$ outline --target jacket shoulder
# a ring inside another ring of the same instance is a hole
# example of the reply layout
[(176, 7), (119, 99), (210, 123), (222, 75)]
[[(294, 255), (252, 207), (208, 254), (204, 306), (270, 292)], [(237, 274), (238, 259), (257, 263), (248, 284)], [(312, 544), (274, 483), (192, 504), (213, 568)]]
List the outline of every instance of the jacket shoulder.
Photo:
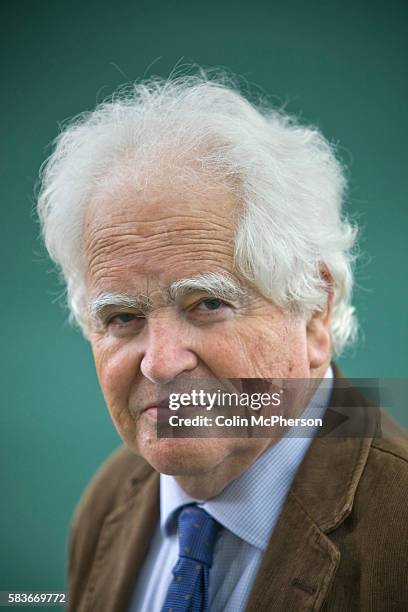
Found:
[(402, 462), (401, 469), (404, 470), (404, 463), (406, 471), (408, 468), (408, 433), (403, 427), (398, 424), (386, 413), (382, 410), (381, 421), (381, 428), (382, 436), (373, 439), (372, 448), (379, 453), (383, 455), (388, 455)]
[[(367, 502), (370, 512), (373, 516), (373, 523), (377, 523), (376, 529), (388, 529), (390, 541), (395, 538), (397, 544), (400, 537), (400, 530), (405, 530), (408, 537), (408, 507), (406, 503), (406, 495), (408, 488), (408, 433), (386, 413), (382, 411), (381, 420), (381, 437), (373, 438), (366, 465), (357, 492), (357, 503), (362, 497)], [(382, 516), (383, 520), (379, 525), (377, 520)], [(402, 520), (398, 525), (398, 518)]]
[(401, 537), (404, 532), (408, 555), (408, 507), (406, 501), (406, 497), (408, 489), (408, 436), (398, 425), (392, 434), (389, 430), (383, 437), (373, 439), (365, 470), (362, 478), (361, 491), (365, 491), (369, 505), (376, 517), (376, 521), (381, 520), (381, 528), (377, 523), (377, 529), (387, 529), (390, 545), (394, 541), (396, 546), (402, 546)]
[(106, 518), (122, 508), (131, 499), (132, 487), (135, 480), (143, 481), (153, 472), (152, 468), (141, 458), (122, 445), (100, 467), (83, 494), (75, 511), (71, 526), (69, 542), (68, 583), (68, 591), (70, 595), (70, 609), (75, 610), (86, 588), (88, 578), (96, 553), (101, 532)]
[(125, 446), (121, 446), (115, 451), (110, 456), (99, 468), (85, 490), (75, 511), (74, 515), (73, 524), (77, 523), (89, 512), (91, 512), (93, 522), (99, 516), (103, 517), (114, 509), (126, 500), (127, 484), (132, 478), (143, 479), (153, 470), (141, 457), (136, 455)]
[(406, 501), (408, 486), (408, 438), (406, 432), (399, 426), (388, 428), (388, 419), (386, 415), (387, 427), (382, 430), (382, 437), (373, 438), (357, 488), (351, 512), (337, 529), (331, 533), (331, 538), (340, 551), (340, 562), (330, 596), (323, 610), (332, 611), (351, 609), (358, 601), (359, 609), (370, 610), (408, 610), (408, 591), (406, 577), (406, 560), (408, 556), (408, 507)]

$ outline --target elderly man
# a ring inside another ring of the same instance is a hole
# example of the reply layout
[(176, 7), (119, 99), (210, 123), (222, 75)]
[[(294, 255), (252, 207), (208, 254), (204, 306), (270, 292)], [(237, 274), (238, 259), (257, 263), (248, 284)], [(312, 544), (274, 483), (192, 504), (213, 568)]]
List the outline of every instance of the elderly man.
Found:
[[(64, 275), (71, 314), (91, 343), (100, 384), (113, 421), (125, 444), (100, 469), (81, 501), (73, 522), (69, 566), (69, 608), (76, 612), (242, 611), (359, 610), (402, 610), (408, 608), (406, 580), (407, 520), (406, 504), (407, 444), (402, 438), (363, 435), (344, 437), (158, 437), (156, 420), (168, 409), (157, 399), (168, 397), (175, 384), (189, 388), (197, 382), (236, 379), (297, 379), (327, 383), (322, 410), (338, 404), (330, 390), (339, 374), (331, 360), (354, 335), (355, 323), (351, 302), (353, 228), (341, 212), (345, 178), (330, 146), (319, 133), (270, 108), (252, 105), (231, 86), (200, 76), (136, 84), (65, 127), (44, 170), (38, 206), (46, 247)], [(359, 407), (363, 399), (349, 387), (340, 398), (344, 405)]]

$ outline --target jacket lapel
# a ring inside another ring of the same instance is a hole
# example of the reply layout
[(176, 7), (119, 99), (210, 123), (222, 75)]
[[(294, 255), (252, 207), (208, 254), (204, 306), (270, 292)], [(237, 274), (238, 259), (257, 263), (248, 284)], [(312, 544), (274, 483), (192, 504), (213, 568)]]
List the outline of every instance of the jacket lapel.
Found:
[(159, 516), (159, 476), (146, 464), (130, 481), (124, 503), (113, 512), (106, 517), (100, 537), (94, 563), (88, 584), (83, 610), (87, 612), (93, 612), (97, 610), (105, 612), (122, 612), (126, 609), (135, 584), (135, 578), (141, 566), (156, 527)]
[[(344, 521), (351, 511), (356, 489), (366, 462), (377, 423), (375, 419), (368, 421), (365, 434), (353, 437), (317, 437), (313, 442), (295, 478), (261, 564), (247, 607), (247, 612), (258, 612), (262, 610), (281, 612), (292, 610), (299, 612), (320, 610), (327, 596), (340, 561), (340, 552), (327, 535)], [(329, 409), (336, 411), (341, 406), (341, 414), (352, 420), (356, 414), (359, 419), (362, 412), (367, 413), (365, 400), (344, 381), (344, 388), (337, 388), (333, 391)], [(326, 426), (329, 433), (333, 428), (333, 412), (328, 411), (330, 423)], [(349, 425), (349, 431), (353, 431), (353, 427)]]
[(318, 610), (325, 597), (328, 588), (333, 578), (340, 559), (340, 553), (306, 513), (293, 494), (289, 492), (282, 518), (276, 526), (256, 579), (247, 608), (247, 612), (258, 612), (262, 610), (287, 612), (289, 610)]

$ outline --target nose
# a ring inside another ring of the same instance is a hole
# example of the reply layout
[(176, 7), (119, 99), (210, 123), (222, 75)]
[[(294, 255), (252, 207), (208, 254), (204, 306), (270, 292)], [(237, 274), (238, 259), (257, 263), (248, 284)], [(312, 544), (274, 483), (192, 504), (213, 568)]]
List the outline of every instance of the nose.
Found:
[(194, 370), (198, 364), (198, 359), (191, 347), (191, 336), (182, 329), (182, 324), (170, 317), (165, 319), (153, 318), (149, 319), (147, 334), (146, 345), (140, 366), (141, 373), (150, 381), (157, 384), (165, 384), (173, 380), (181, 373)]

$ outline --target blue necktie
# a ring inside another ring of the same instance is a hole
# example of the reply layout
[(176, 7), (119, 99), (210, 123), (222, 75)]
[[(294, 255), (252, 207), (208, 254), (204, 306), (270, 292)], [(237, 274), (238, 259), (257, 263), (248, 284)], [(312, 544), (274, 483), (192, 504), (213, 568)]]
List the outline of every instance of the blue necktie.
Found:
[(208, 604), (209, 571), (212, 564), (214, 547), (220, 525), (204, 510), (194, 505), (189, 505), (182, 510), (178, 519), (179, 545), (179, 558), (172, 571), (174, 576), (168, 590), (165, 602), (162, 608), (162, 612), (208, 612)]

